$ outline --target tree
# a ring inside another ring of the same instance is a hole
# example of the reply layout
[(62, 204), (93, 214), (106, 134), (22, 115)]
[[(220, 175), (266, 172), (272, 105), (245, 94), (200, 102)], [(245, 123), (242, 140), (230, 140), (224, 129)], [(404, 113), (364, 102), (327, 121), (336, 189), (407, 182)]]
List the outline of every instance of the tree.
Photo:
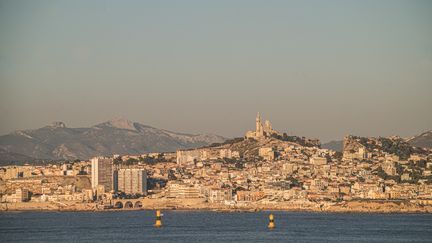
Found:
[(427, 162), (424, 160), (420, 160), (417, 162), (417, 166), (422, 168), (426, 168)]
[(235, 165), (235, 167), (239, 169), (243, 169), (244, 167), (242, 163), (240, 162), (236, 162)]
[(137, 163), (138, 161), (139, 160), (132, 158), (130, 158), (125, 161), (125, 165), (132, 165)]
[(403, 166), (398, 163), (396, 165), (396, 171), (398, 175), (402, 175), (404, 171), (404, 170)]
[(120, 155), (119, 157), (117, 157), (113, 160), (113, 164), (116, 165), (118, 165), (122, 163), (123, 161)]

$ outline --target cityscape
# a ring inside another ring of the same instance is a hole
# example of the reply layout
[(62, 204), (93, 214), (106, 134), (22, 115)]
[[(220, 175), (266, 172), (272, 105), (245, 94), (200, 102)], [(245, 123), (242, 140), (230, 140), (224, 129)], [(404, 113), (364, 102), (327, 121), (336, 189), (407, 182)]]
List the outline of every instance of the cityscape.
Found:
[(167, 1), (125, 0), (0, 0), (0, 242), (218, 242), (266, 242), (335, 243), (358, 242), (384, 243), (432, 241), (432, 0), (344, 0), (309, 1), (197, 0)]
[(198, 148), (164, 152), (103, 156), (94, 157), (87, 161), (76, 160), (44, 165), (5, 166), (0, 168), (1, 190), (1, 210), (94, 210), (185, 209), (227, 211), (291, 210), (345, 212), (432, 212), (432, 150), (413, 146), (400, 137), (378, 138), (368, 138), (349, 135), (344, 138), (342, 152), (321, 148), (320, 140), (288, 135), (273, 129), (269, 120), (263, 121), (258, 113), (255, 120), (255, 130), (247, 131), (244, 136)]

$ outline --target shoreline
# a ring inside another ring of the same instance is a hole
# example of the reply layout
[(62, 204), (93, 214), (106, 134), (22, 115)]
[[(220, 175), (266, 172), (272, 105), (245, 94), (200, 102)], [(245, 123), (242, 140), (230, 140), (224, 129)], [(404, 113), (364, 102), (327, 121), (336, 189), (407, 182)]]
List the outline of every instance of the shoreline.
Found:
[[(266, 209), (254, 211), (242, 210), (229, 210), (231, 211), (223, 210), (199, 209), (160, 209), (166, 212), (204, 212), (227, 213), (248, 213), (271, 212), (301, 213), (333, 214), (355, 214), (359, 215), (366, 214), (377, 214), (384, 215), (391, 214), (410, 215), (417, 214), (432, 215), (432, 212), (426, 211), (389, 211), (385, 212), (381, 211), (355, 211), (357, 210), (349, 211), (325, 211), (303, 210), (297, 210), (275, 209)], [(32, 209), (22, 209), (18, 210), (1, 210), (0, 215), (6, 213), (65, 213), (77, 212), (78, 213), (109, 213), (126, 212), (149, 211), (154, 211), (157, 209), (132, 209), (124, 210), (120, 209), (100, 210), (52, 210), (42, 209), (38, 210)]]
[(214, 205), (198, 204), (194, 205), (186, 204), (166, 205), (168, 204), (158, 201), (151, 203), (144, 203), (144, 207), (136, 208), (106, 209), (99, 208), (97, 203), (76, 203), (65, 207), (61, 207), (56, 204), (48, 202), (40, 203), (31, 203), (27, 202), (17, 203), (0, 204), (0, 213), (15, 212), (110, 212), (133, 211), (152, 211), (156, 210), (173, 211), (195, 211), (227, 213), (252, 213), (264, 211), (298, 212), (311, 213), (342, 213), (365, 214), (432, 214), (432, 205), (418, 205), (406, 203), (397, 204), (393, 202), (359, 202), (357, 201), (340, 204), (327, 205), (323, 207), (319, 204), (314, 204), (305, 206), (283, 205), (273, 206), (256, 204), (252, 205), (236, 207), (230, 207), (223, 205)]

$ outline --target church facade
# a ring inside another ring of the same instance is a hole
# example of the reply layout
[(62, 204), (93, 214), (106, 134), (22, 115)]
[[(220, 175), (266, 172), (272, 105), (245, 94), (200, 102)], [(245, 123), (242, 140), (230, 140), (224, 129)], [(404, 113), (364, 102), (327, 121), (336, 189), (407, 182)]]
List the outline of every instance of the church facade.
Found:
[(248, 131), (245, 136), (247, 138), (252, 138), (257, 139), (269, 137), (274, 134), (278, 134), (278, 132), (272, 129), (272, 128), (271, 124), (269, 120), (266, 120), (262, 125), (261, 118), (259, 112), (257, 113), (256, 122), (256, 130), (254, 131)]

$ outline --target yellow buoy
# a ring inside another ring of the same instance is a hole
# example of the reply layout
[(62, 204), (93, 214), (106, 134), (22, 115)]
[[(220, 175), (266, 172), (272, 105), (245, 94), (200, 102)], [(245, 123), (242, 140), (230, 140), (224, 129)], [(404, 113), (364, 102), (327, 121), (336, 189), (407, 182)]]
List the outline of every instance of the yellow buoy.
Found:
[(275, 228), (274, 218), (273, 214), (270, 214), (269, 217), (269, 221), (268, 228), (271, 229)]
[(157, 227), (162, 227), (161, 217), (161, 213), (160, 210), (157, 210), (156, 213), (156, 222), (154, 226)]

